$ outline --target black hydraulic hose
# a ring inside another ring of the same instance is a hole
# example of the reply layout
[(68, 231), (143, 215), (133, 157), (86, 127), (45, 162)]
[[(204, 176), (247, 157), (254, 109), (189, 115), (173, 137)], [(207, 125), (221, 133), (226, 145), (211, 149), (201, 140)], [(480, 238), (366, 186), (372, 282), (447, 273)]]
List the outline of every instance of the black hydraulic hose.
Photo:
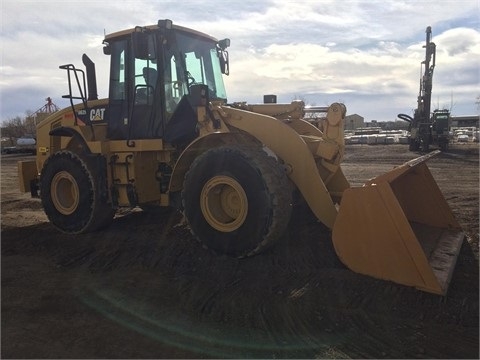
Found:
[(408, 122), (411, 123), (413, 122), (413, 118), (410, 116), (406, 114), (398, 114), (397, 117), (400, 118), (400, 119)]

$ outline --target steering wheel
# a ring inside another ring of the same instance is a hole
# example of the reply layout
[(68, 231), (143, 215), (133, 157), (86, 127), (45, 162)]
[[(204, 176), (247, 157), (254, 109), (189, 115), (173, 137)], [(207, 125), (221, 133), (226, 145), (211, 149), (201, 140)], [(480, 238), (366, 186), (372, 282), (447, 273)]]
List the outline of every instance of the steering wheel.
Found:
[(196, 80), (195, 79), (191, 74), (191, 73), (187, 71), (187, 83), (188, 87), (189, 87), (194, 84), (196, 84)]
[(173, 81), (171, 82), (172, 86), (173, 89), (178, 92), (180, 89), (182, 85), (182, 82), (177, 80), (178, 81)]

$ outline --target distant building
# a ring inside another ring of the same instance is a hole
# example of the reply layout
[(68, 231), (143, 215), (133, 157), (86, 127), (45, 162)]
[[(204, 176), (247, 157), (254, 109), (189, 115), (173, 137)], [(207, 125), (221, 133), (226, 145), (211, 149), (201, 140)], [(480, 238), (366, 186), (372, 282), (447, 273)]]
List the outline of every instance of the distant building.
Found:
[(458, 127), (474, 127), (479, 128), (479, 120), (480, 116), (478, 115), (466, 115), (464, 116), (452, 116), (451, 119), (451, 127), (457, 128)]
[(345, 130), (354, 130), (358, 128), (361, 128), (365, 126), (363, 117), (357, 114), (353, 114), (351, 115), (347, 115), (345, 118)]

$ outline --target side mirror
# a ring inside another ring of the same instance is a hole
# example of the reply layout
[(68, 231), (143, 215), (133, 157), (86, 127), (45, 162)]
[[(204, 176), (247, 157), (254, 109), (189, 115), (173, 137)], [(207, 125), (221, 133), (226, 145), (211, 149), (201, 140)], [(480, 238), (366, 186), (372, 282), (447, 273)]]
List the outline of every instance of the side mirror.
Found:
[(228, 53), (225, 49), (230, 46), (230, 39), (227, 38), (222, 40), (218, 41), (217, 46), (217, 54), (219, 58), (221, 70), (222, 74), (229, 75), (229, 58)]
[(109, 44), (106, 44), (103, 49), (103, 53), (106, 55), (111, 55), (111, 49)]
[(220, 48), (220, 49), (224, 50), (228, 47), (230, 46), (230, 39), (226, 38), (225, 39), (218, 41), (218, 45)]
[(229, 75), (229, 59), (228, 52), (224, 50), (220, 51), (219, 50), (218, 56), (219, 56), (221, 72), (226, 75)]
[(133, 32), (132, 35), (132, 40), (134, 56), (135, 58), (144, 59), (146, 59), (145, 60), (150, 58), (148, 42), (148, 38), (149, 38), (148, 34), (143, 32)]

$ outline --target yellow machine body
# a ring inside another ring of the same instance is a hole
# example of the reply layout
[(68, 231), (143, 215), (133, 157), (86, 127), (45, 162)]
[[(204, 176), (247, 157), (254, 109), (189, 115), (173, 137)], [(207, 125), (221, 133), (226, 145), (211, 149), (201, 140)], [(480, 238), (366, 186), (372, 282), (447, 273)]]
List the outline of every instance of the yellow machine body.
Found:
[(445, 294), (447, 290), (464, 237), (464, 233), (458, 224), (425, 162), (437, 153), (432, 153), (408, 162), (383, 175), (371, 180), (362, 187), (348, 189), (344, 193), (332, 236), (335, 249), (337, 254), (344, 264), (354, 271), (377, 278), (392, 281), (437, 294)]
[[(119, 128), (128, 123), (142, 131), (142, 117), (132, 120), (133, 112), (124, 112), (122, 117), (112, 115), (114, 106), (108, 99), (85, 101), (53, 114), (37, 125), (37, 160), (19, 163), (19, 182), (22, 191), (35, 191), (35, 183), (47, 193), (41, 201), (49, 207), (51, 221), (58, 218), (59, 230), (71, 233), (93, 231), (107, 225), (117, 208), (154, 205), (182, 207), (179, 198), (190, 203), (192, 218), (203, 212), (216, 232), (208, 234), (233, 241), (237, 232), (249, 228), (243, 225), (255, 197), (248, 193), (249, 179), (240, 180), (219, 170), (212, 174), (195, 196), (202, 197), (202, 204), (196, 209), (186, 188), (196, 186), (194, 175), (204, 175), (218, 155), (227, 156), (233, 152), (238, 161), (250, 156), (250, 162), (258, 162), (258, 168), (252, 174), (254, 178), (259, 173), (269, 178), (256, 184), (268, 183), (268, 189), (261, 194), (271, 198), (263, 205), (281, 208), (273, 222), (268, 219), (269, 209), (265, 210), (265, 227), (277, 222), (271, 236), (278, 238), (290, 216), (290, 198), (282, 195), (297, 188), (319, 221), (331, 229), (334, 247), (338, 256), (345, 265), (356, 272), (438, 294), (446, 293), (464, 235), (428, 168), (425, 163), (431, 156), (425, 156), (406, 163), (366, 183), (363, 187), (351, 188), (341, 169), (341, 164), (345, 152), (344, 131), (345, 105), (336, 103), (324, 108), (308, 109), (301, 100), (287, 104), (256, 104), (236, 103), (229, 105), (220, 99), (206, 101), (207, 84), (203, 84), (205, 92), (182, 94), (184, 113), (175, 120), (179, 129), (187, 117), (190, 131), (187, 143), (168, 142), (165, 134), (144, 134), (135, 138), (130, 132), (122, 137), (108, 135), (110, 123)], [(167, 22), (159, 22), (159, 43), (164, 44), (171, 37), (164, 37), (166, 32), (176, 31), (205, 43), (213, 43), (213, 38), (182, 27), (174, 28)], [(152, 26), (143, 34), (134, 29), (107, 36), (109, 42), (128, 38), (140, 45), (149, 45), (141, 36), (153, 36), (158, 26)], [(83, 224), (75, 220), (75, 204), (81, 201), (84, 185), (93, 199), (82, 207)], [(261, 239), (249, 254), (254, 254), (275, 239)], [(316, 124), (306, 117), (306, 112), (322, 112)], [(214, 50), (225, 58), (224, 42), (217, 42)], [(177, 79), (175, 91), (185, 89), (189, 79), (182, 82)], [(171, 125), (173, 115), (164, 113), (165, 128)], [(280, 189), (274, 180), (277, 175), (285, 179)], [(141, 84), (136, 86), (147, 93), (153, 86)], [(140, 57), (149, 57), (152, 53), (139, 51)], [(208, 166), (197, 166), (201, 158)], [(251, 235), (245, 231), (242, 241)], [(222, 154), (211, 150), (226, 149)], [(228, 62), (222, 71), (226, 73)], [(172, 61), (177, 66), (183, 65)]]

